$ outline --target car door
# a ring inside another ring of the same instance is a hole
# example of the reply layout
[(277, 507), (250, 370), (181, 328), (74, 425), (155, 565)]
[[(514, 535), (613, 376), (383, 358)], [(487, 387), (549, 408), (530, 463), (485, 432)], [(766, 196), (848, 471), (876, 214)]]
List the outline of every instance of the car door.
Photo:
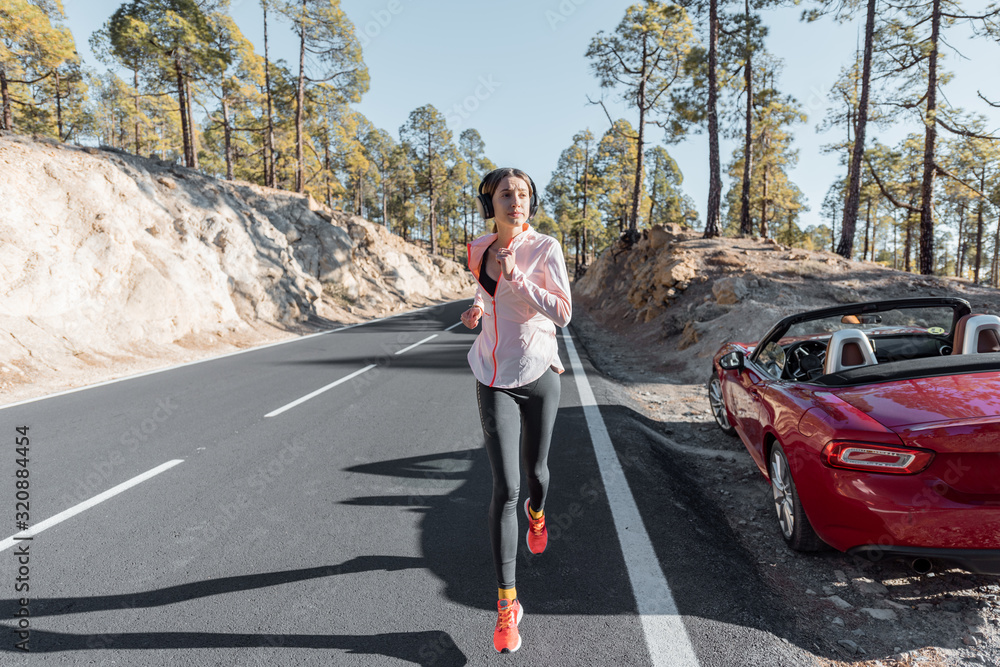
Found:
[(734, 427), (749, 446), (756, 457), (762, 457), (762, 439), (763, 427), (760, 421), (764, 394), (771, 379), (769, 375), (757, 367), (755, 363), (747, 360), (743, 369), (735, 374), (727, 384), (731, 392), (727, 398), (734, 420)]

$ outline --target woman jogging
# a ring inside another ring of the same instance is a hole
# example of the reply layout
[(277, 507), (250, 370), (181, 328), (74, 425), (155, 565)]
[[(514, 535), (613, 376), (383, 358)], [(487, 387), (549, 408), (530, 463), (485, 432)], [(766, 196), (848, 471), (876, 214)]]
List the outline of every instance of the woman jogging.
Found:
[(482, 317), (482, 329), (467, 357), (477, 381), (477, 396), (484, 437), (493, 475), (493, 489), (489, 515), (489, 531), (499, 589), (498, 616), (494, 631), (494, 648), (501, 652), (514, 652), (522, 645), (517, 627), (523, 613), (515, 588), (520, 461), (524, 461), (530, 494), (523, 507), (528, 520), (527, 545), (531, 554), (543, 553), (547, 543), (544, 510), (549, 478), (547, 457), (560, 397), (560, 375), (564, 370), (558, 356), (555, 326), (566, 327), (572, 315), (570, 289), (562, 251), (556, 239), (536, 232), (527, 222), (537, 211), (538, 196), (531, 178), (519, 169), (505, 168), (489, 172), (480, 184), (477, 204), (483, 219), (495, 218), (495, 232), (476, 239), (468, 245), (469, 266), (478, 283), (473, 306), (460, 316), (467, 328), (475, 328)]

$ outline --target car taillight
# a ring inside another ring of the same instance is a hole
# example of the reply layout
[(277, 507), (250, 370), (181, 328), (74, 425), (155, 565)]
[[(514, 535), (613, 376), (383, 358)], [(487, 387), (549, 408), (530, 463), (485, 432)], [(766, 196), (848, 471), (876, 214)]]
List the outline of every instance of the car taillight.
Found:
[(824, 460), (831, 467), (864, 471), (897, 474), (913, 474), (926, 469), (934, 458), (934, 452), (927, 450), (914, 448), (894, 447), (885, 445), (865, 443), (833, 441), (826, 446), (823, 451)]

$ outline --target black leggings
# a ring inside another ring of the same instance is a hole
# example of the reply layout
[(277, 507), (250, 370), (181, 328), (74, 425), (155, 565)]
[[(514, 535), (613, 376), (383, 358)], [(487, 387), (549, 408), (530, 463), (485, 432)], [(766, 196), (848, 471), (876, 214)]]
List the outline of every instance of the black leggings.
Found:
[(518, 540), (518, 510), (520, 475), (519, 458), (523, 460), (529, 488), (530, 505), (535, 511), (543, 509), (549, 482), (547, 459), (554, 424), (559, 405), (561, 388), (559, 376), (550, 367), (540, 378), (524, 386), (513, 388), (491, 388), (477, 381), (477, 395), (485, 443), (493, 475), (493, 491), (489, 514), (489, 530), (499, 588), (515, 587), (515, 569)]

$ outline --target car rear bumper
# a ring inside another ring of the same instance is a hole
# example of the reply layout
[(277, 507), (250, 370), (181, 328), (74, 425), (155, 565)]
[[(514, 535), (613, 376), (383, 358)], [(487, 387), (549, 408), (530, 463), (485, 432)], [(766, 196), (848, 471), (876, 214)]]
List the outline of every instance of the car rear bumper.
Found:
[(924, 475), (887, 475), (826, 468), (817, 462), (812, 470), (803, 469), (802, 481), (796, 480), (803, 506), (818, 536), (836, 549), (849, 552), (854, 548), (904, 549), (930, 549), (946, 553), (1000, 553), (1000, 498), (994, 496), (958, 497), (942, 479)]
[(937, 560), (949, 562), (967, 571), (981, 574), (994, 575), (1000, 575), (1000, 549), (949, 549), (918, 547), (896, 546), (864, 545), (849, 549), (847, 553), (875, 562), (889, 558), (924, 559), (930, 561)]

